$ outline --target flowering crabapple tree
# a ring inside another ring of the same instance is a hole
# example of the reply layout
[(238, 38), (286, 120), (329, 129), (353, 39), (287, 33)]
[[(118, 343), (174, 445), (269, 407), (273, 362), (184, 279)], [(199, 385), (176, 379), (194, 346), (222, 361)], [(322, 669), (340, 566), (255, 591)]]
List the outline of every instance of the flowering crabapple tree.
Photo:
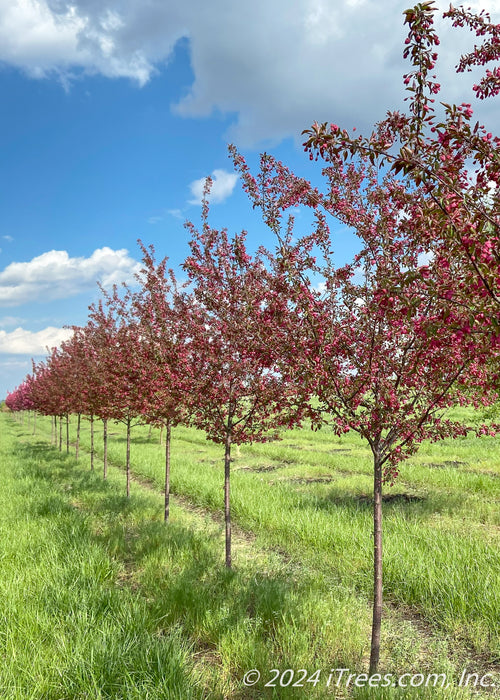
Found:
[(93, 334), (98, 356), (99, 373), (102, 380), (99, 387), (99, 403), (96, 407), (96, 415), (103, 416), (125, 424), (126, 430), (126, 493), (129, 498), (131, 480), (130, 463), (131, 429), (133, 425), (142, 422), (141, 415), (147, 404), (147, 391), (148, 383), (147, 366), (143, 361), (140, 333), (138, 323), (131, 318), (129, 306), (129, 295), (120, 298), (116, 286), (111, 293), (103, 292), (104, 298), (89, 308), (89, 321), (87, 325), (89, 332)]
[[(8, 409), (16, 414), (25, 411), (36, 411), (36, 407), (33, 398), (33, 375), (27, 375), (23, 382), (11, 392), (8, 393), (5, 402)], [(33, 429), (35, 432), (35, 423)]]
[[(42, 415), (51, 416), (52, 420), (51, 444), (57, 445), (57, 418), (60, 417), (60, 409), (51, 392), (52, 387), (49, 367), (46, 362), (42, 362), (36, 363), (32, 361), (32, 380), (30, 395), (33, 402), (33, 406), (35, 411)], [(60, 422), (60, 433), (59, 448), (62, 449), (62, 427)]]
[(69, 452), (69, 415), (72, 411), (73, 401), (77, 388), (71, 383), (68, 371), (70, 364), (69, 356), (60, 348), (52, 348), (45, 361), (33, 366), (34, 384), (33, 382), (32, 396), (37, 410), (44, 415), (51, 415), (59, 419), (59, 450), (62, 451), (62, 425), (64, 417), (66, 424), (66, 451)]
[(81, 425), (81, 416), (88, 412), (89, 404), (87, 399), (88, 393), (88, 385), (92, 378), (89, 368), (86, 343), (80, 329), (74, 327), (73, 334), (68, 340), (63, 342), (57, 352), (58, 361), (57, 370), (59, 374), (60, 382), (64, 384), (65, 402), (68, 409), (67, 416), (72, 413), (77, 415), (77, 423), (75, 453), (76, 461), (79, 457)]
[(183, 315), (186, 311), (185, 304), (181, 304), (181, 294), (173, 271), (167, 268), (167, 257), (157, 263), (153, 246), (146, 248), (139, 242), (143, 255), (143, 267), (138, 277), (141, 284), (140, 291), (132, 295), (130, 308), (132, 316), (137, 320), (141, 345), (143, 366), (148, 366), (148, 375), (147, 400), (142, 410), (143, 418), (150, 424), (166, 428), (165, 458), (164, 519), (166, 523), (169, 518), (171, 430), (173, 426), (187, 422), (189, 417), (188, 404), (186, 400), (190, 390), (190, 375), (191, 365), (183, 332)]
[[(232, 150), (246, 189), (279, 239), (279, 252), (274, 264), (284, 298), (291, 300), (279, 322), (287, 332), (288, 342), (281, 346), (281, 365), (304, 394), (317, 397), (309, 411), (315, 426), (327, 420), (338, 435), (353, 429), (368, 442), (373, 459), (374, 582), (370, 674), (375, 673), (379, 664), (382, 609), (382, 513), (383, 485), (395, 481), (401, 462), (414, 454), (423, 440), (433, 441), (467, 434), (467, 425), (446, 418), (446, 410), (457, 403), (478, 405), (492, 401), (490, 360), (492, 351), (489, 337), (475, 331), (481, 328), (480, 319), (465, 335), (463, 328), (471, 321), (463, 308), (435, 293), (434, 287), (428, 284), (429, 270), (422, 274), (424, 246), (413, 233), (413, 216), (421, 205), (421, 192), (408, 188), (389, 173), (382, 177), (367, 157), (356, 165), (332, 157), (326, 174), (330, 185), (328, 198), (321, 196), (309, 183), (296, 177), (269, 155), (262, 156), (260, 177), (254, 179), (240, 155)], [(339, 268), (334, 265), (330, 232), (325, 211), (357, 234), (362, 248), (351, 263)], [(301, 203), (315, 207), (316, 226), (312, 234), (295, 242), (291, 218), (283, 224), (284, 210)], [(444, 289), (444, 280), (437, 278), (436, 285)], [(311, 280), (321, 278), (319, 287)], [(478, 433), (490, 430), (482, 425)]]
[[(416, 187), (422, 194), (420, 210), (414, 212), (413, 227), (406, 232), (421, 241), (425, 249), (433, 255), (432, 265), (450, 273), (436, 277), (431, 274), (427, 283), (453, 303), (469, 309), (469, 316), (479, 318), (493, 345), (500, 345), (500, 138), (473, 120), (473, 111), (468, 101), (458, 105), (442, 102), (439, 109), (434, 102), (441, 89), (435, 74), (440, 39), (433, 24), (437, 9), (432, 2), (422, 2), (405, 11), (405, 22), (409, 28), (403, 55), (410, 63), (410, 70), (404, 77), (408, 106), (407, 113), (389, 112), (385, 120), (377, 124), (369, 136), (357, 136), (335, 124), (315, 124), (304, 132), (306, 139), (304, 145), (311, 158), (320, 158), (325, 164), (325, 172), (339, 156), (350, 163), (367, 158), (380, 169), (388, 169), (411, 188)], [(490, 99), (500, 92), (500, 24), (493, 23), (487, 12), (474, 13), (469, 9), (451, 7), (444, 15), (455, 28), (467, 28), (481, 40), (472, 51), (462, 56), (457, 66), (458, 73), (489, 66), (473, 90), (479, 100)], [(469, 325), (464, 315), (464, 334)]]
[[(233, 160), (255, 205), (262, 208), (266, 221), (278, 233), (280, 213), (299, 202), (313, 209), (317, 218), (317, 243), (326, 255), (321, 271), (334, 319), (340, 311), (352, 314), (352, 324), (378, 322), (380, 326), (357, 326), (349, 341), (344, 329), (323, 349), (324, 338), (332, 336), (318, 327), (322, 314), (320, 300), (312, 293), (301, 251), (288, 245), (288, 268), (291, 281), (310, 304), (307, 327), (316, 344), (305, 355), (320, 365), (334, 348), (341, 359), (367, 345), (366, 368), (376, 369), (374, 376), (363, 372), (359, 360), (338, 367), (341, 377), (315, 389), (326, 398), (332, 386), (343, 410), (329, 400), (322, 405), (339, 419), (354, 411), (346, 426), (364, 434), (374, 453), (375, 587), (370, 670), (378, 664), (381, 591), (381, 522), (377, 527), (382, 474), (390, 480), (396, 475), (398, 462), (416, 448), (421, 439), (459, 434), (466, 429), (443, 419), (441, 414), (448, 403), (491, 401), (490, 387), (498, 384), (498, 351), (500, 347), (500, 244), (499, 229), (500, 139), (472, 120), (471, 104), (443, 104), (439, 113), (434, 104), (440, 89), (434, 72), (440, 41), (434, 27), (435, 5), (425, 1), (404, 12), (409, 31), (403, 54), (412, 66), (403, 79), (408, 93), (408, 113), (390, 112), (368, 137), (355, 135), (335, 124), (314, 124), (305, 134), (304, 146), (311, 159), (321, 159), (327, 188), (321, 192), (268, 157), (263, 158), (259, 181), (252, 178), (241, 156), (232, 148)], [(492, 23), (489, 15), (451, 7), (444, 15), (456, 27), (469, 27), (483, 42), (459, 60), (458, 73), (490, 64), (500, 59), (500, 25)], [(352, 267), (336, 271), (330, 256), (326, 220), (331, 215), (355, 230), (365, 246)], [(495, 66), (473, 89), (482, 100), (497, 95), (500, 89), (500, 69)], [(370, 165), (379, 171), (386, 191), (374, 187), (375, 173), (373, 169), (365, 207), (359, 204), (360, 175)], [(365, 279), (362, 286), (352, 284), (361, 267)], [(394, 198), (397, 189), (405, 193), (405, 205)], [(393, 202), (393, 215), (386, 215), (387, 202)], [(373, 402), (366, 405), (366, 394), (373, 393)], [(413, 367), (415, 380), (404, 370)], [(351, 385), (351, 393), (339, 390)], [(395, 395), (386, 391), (392, 385)], [(344, 349), (338, 345), (344, 337)]]
[[(84, 327), (72, 326), (73, 336), (67, 344), (63, 344), (64, 349), (72, 355), (72, 371), (78, 390), (73, 410), (77, 412), (77, 425), (76, 458), (78, 458), (80, 439), (81, 415), (88, 416), (90, 423), (90, 456), (91, 470), (94, 469), (95, 454), (94, 445), (94, 418), (97, 414), (105, 421), (103, 414), (101, 386), (102, 380), (98, 365), (98, 353), (93, 344), (94, 339), (91, 326)], [(104, 450), (104, 478), (106, 478), (106, 450)]]
[[(189, 396), (193, 424), (204, 431), (210, 440), (224, 445), (225, 565), (231, 567), (230, 467), (232, 446), (255, 441), (263, 442), (278, 436), (277, 429), (281, 426), (290, 426), (300, 419), (300, 412), (296, 410), (294, 393), (284, 374), (280, 373), (271, 348), (278, 344), (277, 334), (281, 334), (273, 320), (276, 312), (276, 301), (271, 272), (266, 268), (263, 252), (251, 257), (245, 247), (245, 232), (230, 238), (225, 230), (219, 231), (210, 227), (208, 221), (208, 204), (205, 198), (202, 216), (202, 230), (198, 231), (191, 223), (185, 224), (191, 235), (189, 255), (183, 265), (192, 286), (192, 299), (185, 297), (184, 336), (188, 341), (186, 348), (192, 367)], [(209, 191), (210, 181), (208, 177), (205, 193)]]
[(95, 416), (103, 421), (103, 478), (107, 480), (107, 448), (108, 422), (112, 415), (111, 401), (109, 395), (109, 387), (107, 383), (107, 367), (113, 361), (109, 356), (112, 352), (110, 337), (109, 326), (106, 322), (105, 313), (101, 300), (100, 304), (91, 307), (89, 311), (96, 311), (96, 317), (88, 320), (84, 327), (72, 326), (73, 336), (72, 341), (74, 352), (77, 358), (80, 386), (79, 401), (82, 407), (82, 413), (89, 417), (90, 427), (90, 453), (91, 469), (94, 470), (95, 452), (94, 446), (95, 440)]

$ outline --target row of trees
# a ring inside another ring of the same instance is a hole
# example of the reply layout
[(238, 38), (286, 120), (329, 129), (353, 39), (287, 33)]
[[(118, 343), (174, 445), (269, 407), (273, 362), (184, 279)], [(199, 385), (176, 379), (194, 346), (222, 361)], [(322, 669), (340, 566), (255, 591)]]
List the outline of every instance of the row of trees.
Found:
[[(415, 452), (422, 441), (465, 435), (469, 427), (445, 416), (447, 408), (459, 404), (483, 405), (495, 401), (500, 356), (500, 246), (499, 227), (500, 141), (473, 122), (470, 105), (444, 105), (438, 118), (433, 101), (440, 88), (432, 76), (439, 42), (433, 23), (435, 7), (425, 1), (404, 14), (410, 30), (404, 48), (413, 69), (403, 78), (409, 94), (408, 114), (390, 113), (369, 137), (353, 136), (336, 125), (315, 125), (306, 133), (305, 151), (323, 161), (324, 191), (316, 188), (265, 153), (258, 176), (254, 176), (237, 150), (231, 147), (233, 162), (252, 201), (276, 235), (277, 249), (248, 254), (243, 233), (232, 238), (210, 227), (205, 201), (200, 232), (189, 223), (191, 253), (184, 263), (187, 285), (178, 285), (165, 260), (156, 263), (153, 249), (144, 249), (139, 291), (119, 295), (116, 289), (91, 309), (87, 327), (74, 329), (73, 338), (51, 354), (7, 400), (10, 408), (31, 408), (50, 415), (82, 415), (123, 421), (127, 428), (127, 495), (130, 491), (130, 428), (136, 419), (166, 427), (165, 519), (168, 519), (170, 430), (177, 423), (189, 423), (203, 429), (209, 438), (224, 445), (225, 483), (226, 566), (231, 566), (229, 481), (232, 444), (270, 439), (278, 429), (309, 419), (315, 428), (327, 422), (335, 432), (357, 431), (371, 447), (374, 469), (374, 597), (370, 674), (376, 671), (379, 660), (382, 601), (382, 494), (384, 482), (394, 482), (401, 462)], [(500, 26), (491, 23), (489, 16), (451, 8), (446, 14), (456, 26), (467, 26), (485, 40), (460, 61), (459, 70), (499, 60)], [(334, 263), (329, 222), (332, 217), (357, 233), (362, 248), (352, 262), (339, 268)], [(298, 236), (287, 210), (300, 204), (312, 210), (316, 224), (308, 235)], [(474, 90), (483, 99), (500, 91), (500, 70), (494, 69)], [(493, 433), (495, 428), (482, 425), (477, 434)]]

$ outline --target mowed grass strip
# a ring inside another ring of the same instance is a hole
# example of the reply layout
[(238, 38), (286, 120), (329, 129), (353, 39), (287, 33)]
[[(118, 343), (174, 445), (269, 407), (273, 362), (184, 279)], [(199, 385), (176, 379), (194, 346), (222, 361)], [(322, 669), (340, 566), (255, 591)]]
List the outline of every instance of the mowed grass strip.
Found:
[[(212, 521), (198, 522), (193, 532), (187, 512), (175, 507), (167, 548), (150, 544), (164, 541), (165, 528), (153, 519), (161, 517), (161, 496), (157, 493), (157, 514), (149, 517), (144, 557), (121, 553), (122, 559), (131, 558), (136, 568), (132, 578), (153, 600), (161, 589), (159, 616), (169, 625), (180, 623), (191, 638), (198, 640), (198, 665), (213, 675), (210, 686), (230, 697), (239, 697), (237, 680), (246, 668), (324, 668), (344, 666), (362, 671), (367, 650), (371, 577), (370, 458), (358, 440), (341, 441), (326, 432), (295, 431), (282, 443), (240, 449), (235, 456), (233, 487), (234, 513), (239, 524), (257, 536), (237, 551), (235, 573), (222, 572), (221, 532)], [(425, 493), (403, 476), (404, 481), (386, 504), (386, 591), (393, 602), (402, 604), (403, 615), (390, 609), (386, 613), (383, 666), (392, 672), (412, 670), (447, 672), (450, 678), (459, 676), (464, 663), (473, 668), (480, 652), (487, 667), (494, 662), (498, 639), (498, 561), (494, 527), (477, 528), (466, 547), (476, 567), (463, 582), (461, 570), (469, 566), (461, 556), (457, 534), (469, 524), (435, 506), (433, 492)], [(194, 501), (217, 512), (221, 499), (221, 449), (206, 442), (202, 434), (182, 428), (177, 430), (172, 478), (175, 493), (185, 493)], [(153, 481), (159, 490), (162, 484), (162, 447), (147, 438), (147, 428), (137, 429), (131, 457), (136, 474)], [(110, 459), (123, 462), (123, 439), (119, 426), (111, 444)], [(316, 465), (312, 439), (317, 439), (320, 453), (332, 453), (331, 469)], [(407, 614), (408, 606), (419, 611), (419, 621), (431, 626), (422, 634)], [(370, 690), (370, 697), (398, 697), (396, 689)], [(489, 579), (482, 588), (474, 576), (483, 564)], [(299, 690), (280, 689), (278, 697), (302, 697)], [(123, 494), (123, 475), (112, 470), (118, 493)], [(415, 688), (411, 697), (440, 697), (436, 688), (430, 696)], [(308, 689), (307, 697), (323, 697), (321, 688)], [(181, 525), (180, 541), (173, 545), (170, 538)], [(131, 503), (144, 495), (136, 483)], [(422, 567), (415, 572), (415, 557), (422, 558)], [(446, 560), (448, 568), (442, 577), (439, 567)], [(449, 496), (460, 500), (461, 493), (450, 490)], [(114, 540), (109, 530), (104, 534), (108, 544)], [(158, 527), (158, 537), (153, 537), (149, 528)], [(256, 688), (247, 697), (260, 697)], [(441, 587), (447, 575), (451, 585)], [(463, 589), (470, 587), (464, 603)], [(88, 470), (88, 455), (82, 462)], [(470, 644), (476, 645), (469, 658)], [(131, 542), (142, 540), (134, 535)]]

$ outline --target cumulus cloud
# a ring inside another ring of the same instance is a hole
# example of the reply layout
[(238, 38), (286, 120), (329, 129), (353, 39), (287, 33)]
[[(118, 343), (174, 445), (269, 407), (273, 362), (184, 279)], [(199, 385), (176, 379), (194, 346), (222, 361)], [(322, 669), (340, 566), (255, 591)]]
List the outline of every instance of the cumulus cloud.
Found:
[(134, 274), (140, 270), (140, 264), (130, 257), (126, 249), (114, 250), (104, 247), (94, 251), (90, 257), (70, 257), (66, 251), (52, 250), (34, 258), (28, 262), (15, 262), (8, 265), (0, 274), (0, 306), (6, 307), (39, 301), (47, 301), (72, 296), (93, 288), (98, 280), (105, 288), (123, 282), (130, 283), (134, 282)]
[[(209, 195), (209, 201), (212, 203), (221, 203), (232, 194), (238, 178), (237, 174), (227, 172), (221, 169), (215, 169), (211, 175), (212, 183)], [(191, 183), (189, 187), (194, 198), (188, 201), (191, 204), (201, 204), (206, 181), (207, 178), (201, 178)]]
[[(169, 0), (0, 0), (0, 60), (25, 70), (32, 76), (44, 77), (52, 73), (67, 81), (78, 71), (101, 74), (110, 78), (127, 77), (142, 86), (168, 63), (179, 40), (188, 40), (194, 80), (174, 109), (181, 115), (195, 117), (217, 113), (236, 115), (230, 136), (242, 147), (270, 139), (276, 141), (289, 136), (295, 137), (314, 120), (329, 121), (365, 128), (384, 116), (387, 108), (401, 107), (401, 74), (407, 69), (401, 58), (405, 30), (402, 15), (408, 0), (386, 0), (382, 6), (378, 0), (303, 0), (255, 0), (251, 3), (228, 3), (223, 0), (179, 2)], [(463, 48), (471, 48), (474, 39), (467, 32), (452, 31), (447, 24), (443, 39), (452, 32), (453, 40), (441, 43), (440, 51), (446, 66), (454, 67)], [(500, 12), (500, 0), (472, 0), (473, 7), (483, 6), (494, 14)], [(447, 7), (445, 0), (439, 0), (440, 10)]]
[(64, 341), (70, 338), (73, 330), (53, 327), (48, 327), (39, 331), (33, 332), (20, 327), (11, 332), (0, 330), (0, 353), (12, 355), (16, 354), (41, 355), (45, 355), (48, 348), (57, 347)]
[(66, 80), (71, 77), (75, 68), (102, 74), (109, 78), (128, 77), (143, 85), (155, 70), (142, 51), (116, 45), (115, 35), (124, 27), (119, 15), (113, 8), (113, 2), (108, 8), (104, 2), (100, 10), (85, 7), (85, 2), (77, 3), (54, 0), (0, 0), (0, 59), (23, 69), (32, 77), (41, 78), (53, 73)]

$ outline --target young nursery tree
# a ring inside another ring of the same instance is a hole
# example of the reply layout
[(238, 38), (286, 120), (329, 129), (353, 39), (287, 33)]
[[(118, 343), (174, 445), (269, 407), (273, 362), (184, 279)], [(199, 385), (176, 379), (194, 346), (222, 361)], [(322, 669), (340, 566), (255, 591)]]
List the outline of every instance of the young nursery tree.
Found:
[(80, 330), (75, 328), (73, 334), (68, 340), (63, 342), (56, 354), (58, 359), (57, 368), (60, 379), (64, 386), (65, 404), (68, 410), (67, 416), (72, 413), (77, 415), (77, 426), (75, 450), (75, 457), (78, 461), (79, 455), (81, 423), (81, 417), (88, 409), (88, 402), (86, 398), (88, 393), (88, 385), (91, 380), (88, 361), (86, 344)]
[(166, 428), (165, 459), (164, 519), (168, 522), (170, 506), (170, 468), (171, 430), (173, 426), (186, 422), (189, 416), (187, 396), (189, 395), (192, 364), (186, 351), (188, 342), (183, 333), (183, 316), (186, 308), (173, 271), (167, 269), (167, 257), (156, 264), (153, 245), (147, 249), (140, 243), (143, 254), (143, 267), (138, 278), (142, 285), (140, 291), (131, 296), (131, 313), (138, 323), (138, 329), (142, 350), (143, 365), (148, 368), (148, 387), (143, 387), (147, 398), (143, 410), (143, 416), (148, 423)]
[(209, 439), (224, 445), (225, 565), (231, 568), (230, 468), (232, 445), (256, 441), (265, 441), (275, 437), (280, 426), (289, 426), (300, 419), (300, 412), (296, 410), (294, 393), (284, 374), (279, 371), (272, 348), (279, 344), (274, 316), (277, 310), (272, 275), (266, 267), (264, 255), (259, 252), (253, 259), (246, 250), (244, 232), (230, 239), (225, 230), (219, 231), (210, 227), (208, 221), (208, 204), (204, 201), (201, 232), (189, 223), (187, 227), (191, 234), (190, 253), (183, 266), (192, 284), (192, 298), (184, 297), (183, 336), (187, 339), (186, 350), (192, 367), (189, 392), (193, 424), (205, 431)]
[(126, 427), (126, 494), (130, 497), (130, 457), (131, 431), (134, 421), (142, 421), (141, 415), (147, 403), (149, 380), (146, 366), (143, 362), (141, 339), (138, 324), (130, 315), (128, 294), (123, 298), (119, 296), (117, 288), (110, 294), (104, 292), (104, 299), (90, 307), (88, 330), (96, 344), (100, 379), (99, 390), (99, 402), (96, 408), (96, 415), (124, 423)]
[[(435, 440), (467, 434), (467, 425), (444, 418), (447, 407), (459, 404), (493, 401), (490, 339), (481, 330), (482, 321), (474, 322), (464, 308), (435, 293), (436, 288), (444, 289), (448, 271), (432, 267), (434, 285), (429, 285), (430, 270), (421, 258), (426, 248), (413, 234), (414, 216), (425, 193), (409, 188), (390, 174), (383, 176), (362, 156), (357, 166), (333, 155), (326, 173), (329, 185), (328, 196), (323, 196), (268, 155), (263, 156), (259, 180), (253, 178), (240, 155), (234, 153), (247, 190), (278, 237), (280, 253), (275, 262), (276, 278), (281, 280), (283, 297), (292, 300), (280, 319), (280, 328), (286, 328), (288, 340), (281, 348), (281, 367), (295, 379), (296, 390), (317, 397), (310, 413), (316, 426), (328, 419), (336, 433), (355, 430), (368, 442), (373, 456), (374, 589), (370, 673), (375, 673), (379, 664), (382, 605), (382, 499), (384, 482), (392, 483), (397, 476), (400, 462), (415, 453), (423, 439)], [(352, 263), (337, 269), (332, 258), (331, 237), (324, 210), (358, 234), (361, 250)], [(301, 202), (316, 207), (317, 226), (312, 234), (294, 242), (291, 221), (282, 233), (282, 211)]]
[[(423, 438), (438, 439), (463, 433), (467, 427), (443, 419), (443, 409), (458, 402), (487, 403), (493, 399), (492, 387), (497, 386), (500, 339), (500, 139), (472, 120), (471, 104), (451, 105), (442, 102), (442, 116), (435, 111), (434, 100), (440, 89), (433, 73), (440, 41), (434, 28), (435, 5), (425, 1), (404, 12), (409, 31), (403, 55), (410, 60), (411, 70), (404, 78), (409, 104), (408, 114), (390, 112), (368, 137), (356, 136), (334, 124), (316, 124), (304, 133), (309, 157), (324, 160), (325, 192), (321, 192), (266, 155), (262, 158), (260, 179), (253, 179), (241, 156), (232, 148), (233, 160), (255, 205), (261, 207), (266, 222), (281, 237), (283, 270), (307, 321), (296, 335), (296, 348), (288, 359), (297, 358), (298, 380), (311, 384), (319, 399), (320, 409), (335, 418), (337, 430), (355, 429), (368, 440), (374, 457), (374, 607), (370, 672), (376, 669), (379, 657), (382, 590), (381, 507), (382, 481), (395, 479), (398, 463), (414, 451)], [(456, 26), (468, 27), (485, 41), (460, 59), (458, 73), (500, 59), (500, 28), (487, 14), (451, 7), (444, 15)], [(330, 214), (357, 232), (363, 248), (353, 264), (336, 271), (331, 255), (327, 219)], [(282, 212), (300, 202), (314, 210), (318, 224), (315, 234), (301, 245), (280, 234)], [(474, 89), (480, 100), (500, 92), (500, 68), (491, 69)], [(324, 296), (310, 287), (311, 272), (323, 278)], [(311, 251), (315, 246), (323, 253), (323, 263), (312, 263)], [(377, 168), (383, 185), (377, 184)]]
[[(112, 415), (112, 403), (108, 393), (109, 389), (107, 373), (107, 368), (112, 359), (108, 356), (112, 353), (109, 329), (107, 322), (98, 323), (98, 314), (94, 320), (90, 318), (84, 327), (73, 326), (73, 341), (76, 346), (81, 380), (79, 401), (82, 408), (82, 414), (89, 416), (90, 428), (90, 451), (91, 469), (94, 469), (95, 416), (103, 421), (103, 478), (107, 479), (107, 442), (108, 422)], [(96, 308), (105, 315), (101, 303), (101, 307), (91, 307), (91, 311)]]
[(15, 413), (25, 411), (37, 411), (33, 396), (33, 385), (34, 379), (32, 375), (27, 375), (23, 382), (11, 392), (8, 392), (5, 403), (8, 408)]
[(73, 393), (76, 389), (71, 383), (67, 373), (69, 358), (64, 352), (57, 348), (53, 348), (45, 361), (33, 365), (33, 378), (32, 397), (37, 410), (44, 415), (50, 415), (59, 418), (59, 450), (62, 451), (62, 419), (66, 417), (66, 451), (69, 452), (69, 415), (72, 410)]

